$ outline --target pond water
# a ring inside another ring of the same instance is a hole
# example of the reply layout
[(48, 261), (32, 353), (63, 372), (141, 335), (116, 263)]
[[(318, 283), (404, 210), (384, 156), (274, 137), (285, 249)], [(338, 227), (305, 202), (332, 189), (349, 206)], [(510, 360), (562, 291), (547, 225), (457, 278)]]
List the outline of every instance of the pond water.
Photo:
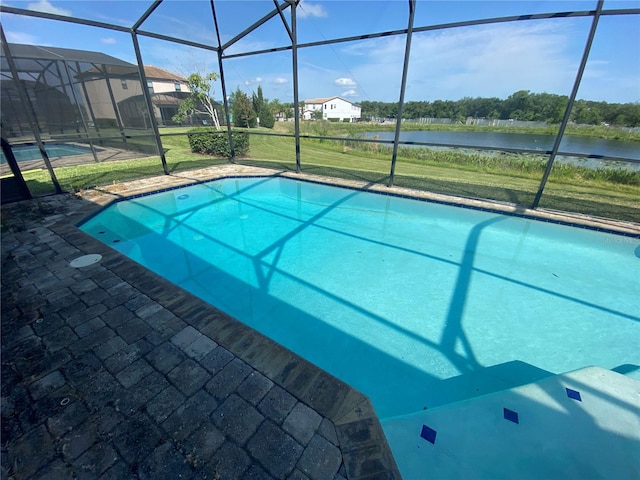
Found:
[[(401, 131), (399, 141), (433, 143), (444, 145), (459, 145), (473, 147), (494, 147), (498, 149), (528, 149), (540, 151), (541, 154), (552, 149), (555, 139), (555, 135), (510, 133), (498, 132), (456, 132), (434, 131)], [(587, 159), (576, 157), (559, 157), (558, 161), (595, 168), (609, 166), (629, 168), (640, 170), (640, 142), (610, 140), (598, 138), (564, 135), (559, 152), (612, 157), (618, 159), (626, 159), (637, 160), (632, 163), (625, 163), (612, 160)], [(365, 138), (372, 138), (376, 136), (381, 140), (394, 140), (394, 132), (369, 132), (364, 134)]]

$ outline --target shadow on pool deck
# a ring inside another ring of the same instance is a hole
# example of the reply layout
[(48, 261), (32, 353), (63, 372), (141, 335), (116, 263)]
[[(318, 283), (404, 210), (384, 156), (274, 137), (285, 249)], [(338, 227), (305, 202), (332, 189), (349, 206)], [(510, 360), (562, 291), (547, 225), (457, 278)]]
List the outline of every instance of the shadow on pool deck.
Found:
[[(118, 194), (88, 202), (67, 194), (3, 206), (2, 267), (2, 478), (201, 478), (329, 478), (401, 478), (369, 399), (301, 358), (78, 230), (75, 223)], [(74, 270), (68, 262), (86, 253), (101, 253), (101, 262)], [(124, 195), (136, 192), (135, 185), (146, 191), (161, 188), (156, 180), (136, 183)], [(181, 177), (160, 177), (161, 184), (189, 181)]]

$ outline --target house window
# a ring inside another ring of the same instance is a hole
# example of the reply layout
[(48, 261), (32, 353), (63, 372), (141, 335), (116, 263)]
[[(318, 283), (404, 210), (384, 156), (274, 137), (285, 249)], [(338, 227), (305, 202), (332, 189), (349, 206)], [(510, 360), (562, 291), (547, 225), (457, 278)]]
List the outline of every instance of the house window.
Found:
[(128, 90), (127, 80), (125, 79), (121, 79), (121, 83), (122, 89), (126, 90), (127, 88)]
[(176, 82), (174, 83), (175, 91), (180, 92), (181, 90), (181, 84), (178, 82)]
[(325, 103), (324, 108), (325, 109), (327, 109), (327, 105)]
[(147, 81), (147, 85), (149, 92), (150, 93), (154, 93), (153, 81)]

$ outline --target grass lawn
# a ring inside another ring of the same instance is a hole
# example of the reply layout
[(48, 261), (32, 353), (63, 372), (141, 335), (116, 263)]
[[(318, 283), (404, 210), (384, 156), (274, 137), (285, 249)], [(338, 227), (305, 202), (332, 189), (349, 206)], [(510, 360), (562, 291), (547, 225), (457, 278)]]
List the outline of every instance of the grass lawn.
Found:
[[(417, 158), (414, 150), (400, 150), (393, 184), (440, 193), (495, 200), (529, 206), (533, 200), (542, 175), (539, 167), (533, 168), (525, 161), (515, 167), (476, 161), (470, 162), (456, 154), (442, 152)], [(543, 207), (636, 222), (640, 224), (640, 185), (615, 183), (601, 178), (586, 178), (582, 173), (554, 167), (540, 204)], [(381, 183), (387, 183), (390, 169), (390, 156), (387, 150), (368, 146), (353, 148), (347, 143), (303, 139), (301, 141), (301, 171), (309, 173)], [(77, 190), (163, 174), (160, 158), (156, 156), (140, 159), (55, 168), (55, 172), (63, 190)], [(238, 163), (295, 171), (295, 142), (293, 138), (268, 135), (250, 135), (250, 156), (237, 159)], [(169, 171), (174, 172), (227, 163), (226, 159), (191, 153), (186, 135), (172, 135), (161, 137)], [(24, 172), (25, 179), (34, 196), (54, 192), (46, 170)], [(178, 128), (161, 129), (162, 134), (184, 133), (188, 129)], [(285, 131), (291, 128), (291, 124), (277, 124), (276, 131)], [(274, 133), (263, 128), (255, 131)]]

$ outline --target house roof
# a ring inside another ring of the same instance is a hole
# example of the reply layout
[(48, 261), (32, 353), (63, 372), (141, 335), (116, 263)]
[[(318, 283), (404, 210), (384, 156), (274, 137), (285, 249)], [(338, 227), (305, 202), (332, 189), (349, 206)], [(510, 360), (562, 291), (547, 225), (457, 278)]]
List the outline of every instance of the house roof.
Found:
[(187, 80), (186, 78), (178, 74), (170, 72), (161, 68), (153, 66), (145, 66), (144, 68), (146, 77), (150, 79), (173, 80), (177, 81), (186, 82)]
[(338, 99), (348, 103), (352, 105), (356, 105), (357, 107), (357, 104), (348, 100), (346, 100), (338, 96), (335, 96), (331, 97), (323, 98), (319, 98), (304, 100), (305, 107), (306, 105), (319, 104), (323, 104), (335, 99)]
[[(96, 66), (90, 68), (82, 72), (79, 76), (95, 77), (97, 73), (100, 78), (106, 73), (110, 76), (120, 78), (127, 77), (138, 78), (138, 66), (131, 64), (127, 64), (125, 65), (106, 65), (98, 67)], [(186, 82), (187, 80), (183, 77), (179, 75), (154, 66), (145, 66), (144, 68), (146, 76), (148, 80), (162, 80)]]
[(312, 104), (323, 104), (331, 100), (340, 97), (335, 96), (333, 97), (321, 98), (309, 99), (304, 101), (305, 105)]

